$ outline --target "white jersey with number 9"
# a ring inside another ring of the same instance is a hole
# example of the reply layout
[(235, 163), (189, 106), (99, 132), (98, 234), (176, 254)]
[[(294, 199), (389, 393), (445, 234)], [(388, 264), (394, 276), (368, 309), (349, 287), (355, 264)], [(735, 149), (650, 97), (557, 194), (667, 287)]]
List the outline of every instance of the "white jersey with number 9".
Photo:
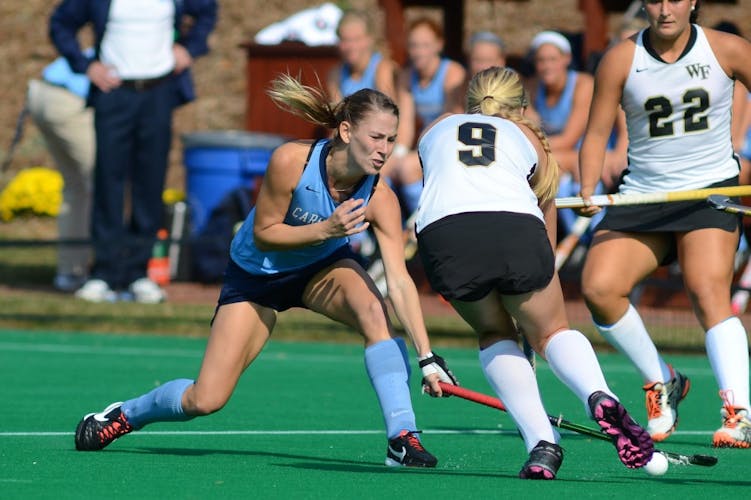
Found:
[(543, 215), (538, 206), (538, 201), (529, 184), (529, 180), (534, 174), (538, 162), (537, 151), (517, 125), (509, 120), (480, 114), (457, 114), (448, 116), (433, 125), (419, 141), (418, 150), (423, 169), (424, 186), (419, 204), (416, 225), (417, 233), (432, 222), (453, 214), (473, 212), (496, 212), (500, 211), (531, 214), (543, 220)]

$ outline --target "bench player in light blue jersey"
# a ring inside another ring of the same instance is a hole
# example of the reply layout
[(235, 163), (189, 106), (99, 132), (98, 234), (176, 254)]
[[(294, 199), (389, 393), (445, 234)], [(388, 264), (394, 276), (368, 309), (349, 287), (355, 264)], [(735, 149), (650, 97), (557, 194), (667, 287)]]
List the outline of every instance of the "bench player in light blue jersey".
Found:
[(408, 62), (399, 75), (397, 88), (401, 118), (397, 144), (393, 158), (387, 166), (386, 173), (399, 184), (400, 200), (404, 203), (406, 212), (411, 215), (416, 209), (422, 186), (422, 173), (415, 149), (417, 135), (436, 118), (446, 111), (451, 103), (450, 97), (460, 90), (465, 81), (466, 71), (459, 62), (443, 57), (444, 36), (442, 27), (430, 18), (419, 17), (410, 24), (407, 35)]
[(333, 67), (327, 75), (327, 90), (332, 101), (336, 102), (360, 90), (369, 88), (381, 91), (389, 97), (396, 100), (396, 77), (398, 69), (396, 63), (378, 49), (379, 41), (376, 36), (371, 17), (364, 11), (353, 9), (344, 12), (337, 28), (337, 34), (339, 38), (338, 46), (341, 62)]

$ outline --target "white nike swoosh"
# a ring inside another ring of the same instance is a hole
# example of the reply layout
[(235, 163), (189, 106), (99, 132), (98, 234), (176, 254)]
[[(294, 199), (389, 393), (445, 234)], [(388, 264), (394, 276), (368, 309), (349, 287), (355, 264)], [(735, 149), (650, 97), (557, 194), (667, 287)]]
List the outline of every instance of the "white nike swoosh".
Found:
[(400, 462), (403, 460), (407, 453), (406, 448), (403, 448), (399, 451), (394, 450), (390, 445), (388, 447), (391, 454), (392, 454), (397, 457)]
[(401, 415), (405, 414), (409, 412), (409, 410), (400, 410), (402, 411), (395, 412), (391, 412), (390, 415), (391, 418), (395, 418)]
[(110, 413), (113, 409), (122, 405), (122, 402), (116, 402), (111, 404), (101, 412), (93, 414), (95, 420), (105, 423), (109, 421), (105, 416)]

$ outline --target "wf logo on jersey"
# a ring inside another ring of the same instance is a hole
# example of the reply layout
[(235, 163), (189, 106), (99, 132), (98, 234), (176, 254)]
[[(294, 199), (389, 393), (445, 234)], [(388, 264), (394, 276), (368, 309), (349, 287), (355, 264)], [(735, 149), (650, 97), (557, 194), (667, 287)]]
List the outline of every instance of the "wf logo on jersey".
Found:
[(691, 78), (700, 78), (705, 80), (709, 77), (710, 69), (710, 65), (697, 63), (685, 66)]

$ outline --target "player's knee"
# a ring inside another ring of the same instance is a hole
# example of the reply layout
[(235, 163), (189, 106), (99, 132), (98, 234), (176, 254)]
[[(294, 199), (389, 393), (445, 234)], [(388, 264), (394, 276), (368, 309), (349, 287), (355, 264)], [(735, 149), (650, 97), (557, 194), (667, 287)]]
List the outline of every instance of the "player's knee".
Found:
[(704, 283), (697, 285), (693, 285), (687, 286), (686, 292), (691, 302), (695, 305), (695, 309), (701, 313), (708, 314), (714, 310), (724, 306), (729, 306), (730, 302), (729, 294), (727, 293), (728, 287), (720, 287), (715, 283)]
[(208, 395), (202, 395), (194, 393), (192, 397), (188, 399), (189, 408), (185, 409), (186, 413), (196, 416), (205, 416), (216, 412), (222, 409), (228, 401), (229, 397), (225, 397), (221, 395), (214, 394)]
[(594, 280), (590, 279), (582, 282), (582, 286), (581, 291), (586, 303), (590, 308), (593, 307), (602, 308), (618, 297), (617, 293), (612, 285), (601, 280)]
[(369, 331), (388, 331), (386, 316), (386, 312), (383, 304), (377, 297), (373, 296), (373, 298), (362, 304), (358, 308), (356, 315), (361, 329), (365, 334)]

